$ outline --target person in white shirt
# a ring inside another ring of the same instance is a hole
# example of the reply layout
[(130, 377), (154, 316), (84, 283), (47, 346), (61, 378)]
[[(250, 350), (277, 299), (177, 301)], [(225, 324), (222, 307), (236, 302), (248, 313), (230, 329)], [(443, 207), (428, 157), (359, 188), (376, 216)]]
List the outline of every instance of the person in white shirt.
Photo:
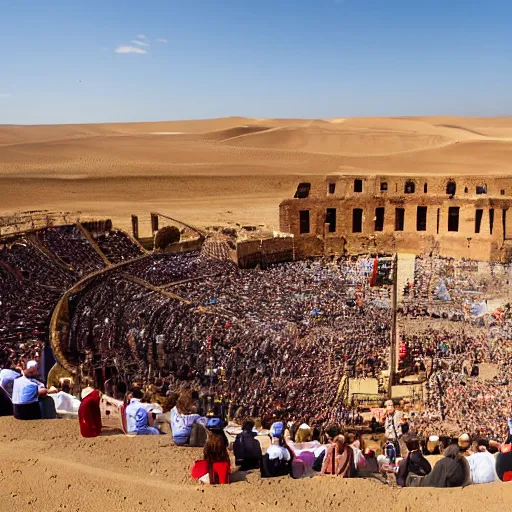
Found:
[(290, 473), (291, 467), (291, 455), (289, 450), (285, 444), (284, 437), (284, 423), (279, 421), (272, 424), (270, 434), (272, 439), (271, 444), (268, 448), (262, 460), (261, 475), (264, 478), (283, 476)]
[(14, 417), (21, 420), (25, 420), (42, 419), (42, 414), (39, 402), (39, 397), (47, 396), (48, 392), (44, 384), (34, 378), (38, 373), (38, 365), (36, 361), (29, 361), (22, 376), (14, 380), (12, 400)]
[(479, 451), (467, 457), (470, 468), (471, 476), (471, 480), (473, 484), (478, 484), (491, 483), (498, 480), (495, 468), (496, 461), (494, 456), (488, 452), (486, 446), (479, 443)]
[(139, 388), (135, 388), (130, 393), (131, 397), (129, 403), (126, 407), (125, 411), (126, 419), (127, 432), (130, 434), (134, 434), (136, 430), (136, 416), (137, 412), (141, 407), (142, 392)]
[(289, 451), (286, 447), (281, 445), (279, 438), (273, 438), (272, 443), (268, 448), (265, 455), (268, 455), (269, 460), (280, 459), (278, 460), (287, 462), (291, 460), (291, 456)]

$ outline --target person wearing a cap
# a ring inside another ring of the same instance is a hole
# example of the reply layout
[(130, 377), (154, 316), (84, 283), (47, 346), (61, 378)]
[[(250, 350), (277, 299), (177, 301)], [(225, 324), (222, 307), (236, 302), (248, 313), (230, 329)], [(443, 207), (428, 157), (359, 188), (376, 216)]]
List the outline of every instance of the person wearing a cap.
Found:
[(224, 422), (220, 418), (216, 417), (209, 417), (206, 423), (206, 428), (209, 434), (217, 435), (221, 437), (227, 449), (229, 446), (229, 441), (224, 431)]
[(207, 435), (206, 442), (203, 449), (203, 459), (195, 462), (191, 469), (191, 477), (199, 479), (202, 483), (219, 484), (227, 484), (230, 480), (230, 458), (228, 450), (228, 441), (223, 429), (224, 425), (220, 418), (212, 417), (208, 419), (206, 426)]
[(36, 361), (29, 361), (22, 376), (14, 380), (12, 400), (14, 417), (18, 419), (25, 420), (42, 419), (42, 414), (39, 402), (39, 398), (47, 395), (48, 391), (42, 383), (34, 378), (38, 373), (38, 365)]
[(291, 454), (289, 450), (285, 445), (284, 438), (284, 431), (285, 429), (283, 421), (273, 422), (270, 430), (271, 444), (268, 448), (264, 456), (262, 461), (261, 476), (265, 478), (272, 477), (283, 476), (290, 473), (291, 463)]
[(431, 435), (428, 439), (427, 444), (427, 450), (430, 455), (439, 454), (441, 453), (441, 445), (439, 436), (435, 435)]

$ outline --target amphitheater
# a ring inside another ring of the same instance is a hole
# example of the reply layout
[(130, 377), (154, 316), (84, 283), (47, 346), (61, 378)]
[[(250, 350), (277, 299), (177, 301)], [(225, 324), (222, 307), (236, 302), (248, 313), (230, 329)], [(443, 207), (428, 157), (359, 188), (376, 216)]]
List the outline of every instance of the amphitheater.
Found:
[[(238, 233), (219, 228), (204, 233), (178, 221), (183, 239), (163, 250), (152, 250), (153, 239), (138, 239), (138, 218), (132, 217), (133, 235), (112, 226), (112, 222), (69, 213), (30, 212), (3, 219), (0, 255), (2, 322), (0, 326), (1, 367), (38, 357), (50, 385), (59, 376), (72, 374), (78, 387), (87, 377), (98, 387), (120, 398), (131, 383), (138, 382), (161, 389), (188, 387), (199, 388), (250, 414), (264, 414), (286, 404), (292, 413), (322, 421), (335, 417), (352, 404), (379, 404), (386, 395), (406, 396), (428, 401), (424, 385), (433, 370), (423, 350), (423, 341), (447, 334), (464, 337), (469, 344), (477, 336), (490, 332), (474, 309), (489, 315), (499, 312), (507, 318), (505, 324), (492, 326), (497, 341), (508, 337), (511, 267), (507, 262), (490, 260), (494, 255), (503, 260), (506, 230), (483, 233), (479, 246), (488, 258), (474, 260), (457, 258), (459, 252), (450, 255), (449, 233), (440, 234), (440, 245), (412, 243), (417, 253), (397, 251), (393, 233), (369, 247), (359, 241), (369, 233), (353, 234), (338, 220), (332, 233), (300, 233), (303, 222), (288, 224), (293, 235), (257, 233), (248, 225)], [(366, 200), (371, 210), (405, 204), (390, 192), (411, 184), (411, 180), (379, 177), (356, 184), (356, 178), (327, 179), (298, 187), (297, 198), (281, 203), (281, 228), (308, 208), (312, 218), (319, 218), (324, 207), (336, 205), (349, 212), (357, 197), (347, 189), (361, 186), (370, 191)], [(433, 204), (460, 204), (501, 208), (506, 229), (507, 198), (457, 198), (454, 180), (447, 180), (429, 200)], [(165, 215), (151, 214), (152, 231), (158, 232), (159, 221), (176, 221)], [(375, 189), (391, 195), (377, 200), (386, 207), (375, 206)], [(341, 230), (346, 244), (341, 250), (333, 250)], [(428, 220), (428, 237), (436, 239)], [(338, 198), (322, 197), (320, 191)], [(507, 187), (502, 182), (492, 187)], [(479, 363), (489, 362), (484, 355)]]
[[(362, 260), (348, 261), (339, 268), (325, 268), (318, 264), (288, 263), (265, 270), (240, 270), (232, 259), (226, 237), (211, 236), (205, 241), (201, 236), (175, 244), (170, 251), (147, 251), (132, 235), (113, 227), (109, 220), (87, 220), (67, 215), (26, 215), (5, 224), (0, 246), (2, 322), (0, 334), (1, 366), (6, 367), (36, 356), (41, 361), (42, 373), (50, 380), (65, 373), (73, 376), (78, 387), (86, 376), (102, 389), (113, 383), (112, 394), (121, 395), (132, 382), (179, 384), (215, 387), (216, 393), (229, 397), (233, 404), (250, 408), (258, 404), (259, 412), (269, 412), (279, 403), (297, 403), (300, 414), (315, 414), (332, 411), (341, 394), (346, 393), (343, 358), (349, 349), (340, 340), (340, 329), (353, 325), (353, 339), (361, 345), (371, 338), (375, 349), (351, 361), (353, 373), (377, 376), (387, 363), (386, 351), (389, 344), (389, 308), (376, 302), (389, 300), (389, 293), (379, 288), (369, 289), (367, 277), (373, 263), (362, 265)], [(365, 327), (354, 323), (360, 312), (354, 307), (342, 310), (343, 325), (336, 326), (321, 319), (329, 315), (329, 298), (341, 303), (354, 300), (356, 288), (361, 293), (365, 290), (368, 307), (375, 311), (373, 325)], [(248, 263), (248, 247), (256, 247), (252, 254), (260, 255), (265, 240), (242, 241), (242, 263)], [(319, 371), (308, 363), (319, 358), (327, 361)], [(314, 394), (320, 383), (331, 388), (330, 394)], [(289, 245), (290, 237), (276, 237), (277, 246)], [(289, 258), (290, 250), (270, 253), (272, 264), (277, 253)], [(298, 376), (296, 363), (299, 359), (306, 363)], [(309, 397), (298, 401), (297, 394)], [(325, 342), (319, 348), (318, 337)]]

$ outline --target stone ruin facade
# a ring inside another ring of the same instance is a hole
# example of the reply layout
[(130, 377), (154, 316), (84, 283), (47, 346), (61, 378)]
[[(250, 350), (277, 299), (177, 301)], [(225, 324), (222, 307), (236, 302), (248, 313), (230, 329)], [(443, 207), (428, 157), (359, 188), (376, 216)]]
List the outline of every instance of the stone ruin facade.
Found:
[(402, 252), (486, 261), (510, 261), (512, 257), (512, 199), (512, 178), (495, 176), (422, 177), (414, 176), (380, 175), (376, 176), (333, 175), (320, 178), (305, 179), (298, 185), (294, 198), (284, 200), (280, 205), (280, 230), (295, 235), (295, 257)]

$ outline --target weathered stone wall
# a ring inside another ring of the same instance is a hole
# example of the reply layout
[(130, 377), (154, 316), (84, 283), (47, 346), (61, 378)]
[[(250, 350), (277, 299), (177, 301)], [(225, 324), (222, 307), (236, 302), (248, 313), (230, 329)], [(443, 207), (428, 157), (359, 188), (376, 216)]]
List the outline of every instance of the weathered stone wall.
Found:
[(274, 237), (276, 238), (257, 239), (242, 241), (237, 244), (237, 257), (239, 268), (253, 268), (258, 265), (266, 266), (275, 263), (293, 261), (294, 257), (294, 237)]
[[(62, 212), (40, 211), (31, 211), (29, 212), (18, 212), (11, 215), (0, 217), (0, 237), (9, 236), (19, 233), (36, 230), (46, 227), (55, 226), (70, 225), (79, 222), (95, 222), (91, 216), (82, 214), (81, 212)], [(108, 220), (99, 222), (110, 222)]]
[[(445, 256), (483, 260), (509, 260), (512, 250), (512, 179), (495, 177), (440, 177), (424, 179), (416, 177), (390, 176), (350, 177), (333, 176), (322, 179), (302, 180), (312, 184), (308, 198), (284, 200), (280, 206), (280, 229), (293, 234), (296, 238), (295, 248), (297, 257), (325, 255), (395, 252), (411, 252), (417, 254), (437, 254)], [(300, 233), (300, 211), (309, 211), (309, 233)], [(355, 209), (362, 209), (361, 232), (353, 232), (353, 217)], [(330, 232), (326, 214), (326, 209), (336, 209), (335, 231)], [(398, 230), (396, 224), (396, 208), (404, 208), (404, 219), (403, 230)], [(376, 230), (376, 208), (384, 208), (382, 230)], [(426, 221), (422, 230), (418, 225), (418, 207), (426, 208)], [(450, 225), (450, 210), (453, 206), (458, 208), (458, 226)], [(478, 233), (476, 227), (477, 210), (482, 210)], [(485, 187), (486, 193), (476, 194), (477, 187)], [(454, 184), (455, 189), (448, 187), (449, 183)]]

